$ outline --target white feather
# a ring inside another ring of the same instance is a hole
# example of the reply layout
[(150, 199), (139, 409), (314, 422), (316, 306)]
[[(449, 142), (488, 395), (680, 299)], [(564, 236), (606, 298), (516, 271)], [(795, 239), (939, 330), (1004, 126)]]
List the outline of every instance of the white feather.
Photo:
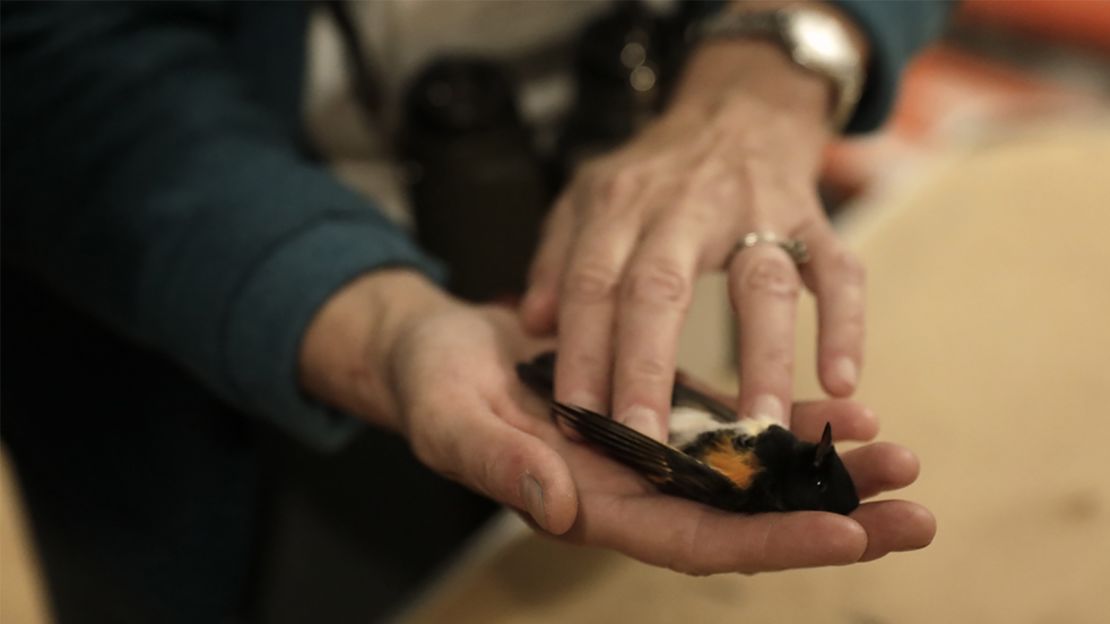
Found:
[(746, 418), (732, 423), (723, 423), (719, 421), (708, 411), (694, 407), (684, 406), (674, 407), (671, 413), (670, 420), (668, 441), (670, 445), (680, 448), (692, 443), (698, 436), (705, 432), (725, 429), (734, 431), (747, 436), (754, 437), (772, 425), (779, 424), (773, 418), (767, 417)]

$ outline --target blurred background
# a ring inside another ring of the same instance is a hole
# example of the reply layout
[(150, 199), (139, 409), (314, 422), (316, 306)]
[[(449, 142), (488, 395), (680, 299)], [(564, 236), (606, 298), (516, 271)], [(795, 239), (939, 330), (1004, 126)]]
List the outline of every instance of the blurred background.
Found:
[[(610, 553), (573, 548), (534, 536), (511, 516), (497, 516), (397, 619), (418, 622), (713, 621), (926, 622), (1106, 622), (1110, 572), (1110, 482), (1106, 479), (1110, 410), (1104, 398), (1110, 383), (1110, 132), (1110, 1), (974, 0), (962, 3), (944, 41), (922, 54), (909, 69), (894, 116), (880, 133), (836, 144), (829, 150), (823, 189), (838, 228), (870, 268), (868, 360), (860, 397), (880, 414), (884, 438), (904, 443), (922, 456), (923, 478), (903, 495), (926, 503), (938, 516), (939, 536), (929, 549), (841, 570), (815, 570), (752, 577), (691, 578), (645, 566)], [(49, 622), (49, 611), (8, 462), (0, 479), (0, 622)], [(700, 285), (679, 360), (687, 369), (725, 388), (736, 385), (727, 301), (722, 281), (710, 276)], [(813, 360), (814, 317), (809, 304), (798, 331), (798, 396), (818, 396)]]

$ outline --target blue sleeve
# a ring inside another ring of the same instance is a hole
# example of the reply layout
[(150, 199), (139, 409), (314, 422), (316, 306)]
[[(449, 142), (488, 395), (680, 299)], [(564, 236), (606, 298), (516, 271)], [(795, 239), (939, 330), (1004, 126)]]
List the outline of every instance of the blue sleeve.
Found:
[[(407, 266), (435, 275), (439, 268), (371, 205), (303, 157), (289, 128), (252, 97), (231, 59), (230, 28), (226, 7), (205, 3), (4, 3), (2, 50), (3, 258), (121, 334), (176, 361), (219, 396), (247, 412), (269, 418), (304, 440), (325, 448), (342, 442), (357, 425), (354, 419), (338, 415), (304, 397), (297, 384), (297, 357), (303, 330), (327, 297), (360, 273), (388, 266)], [(300, 65), (289, 67), (290, 80), (300, 80)]]
[(837, 5), (853, 16), (868, 36), (871, 46), (871, 58), (867, 71), (867, 81), (860, 102), (846, 129), (847, 133), (861, 133), (877, 129), (888, 117), (895, 101), (904, 68), (916, 53), (941, 35), (946, 25), (949, 14), (956, 4), (955, 0), (915, 0), (893, 1), (867, 0), (832, 0)]

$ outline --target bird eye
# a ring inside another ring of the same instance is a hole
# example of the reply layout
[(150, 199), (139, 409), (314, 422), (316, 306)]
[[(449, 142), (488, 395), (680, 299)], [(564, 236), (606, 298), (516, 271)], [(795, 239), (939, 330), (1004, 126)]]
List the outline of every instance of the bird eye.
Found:
[(828, 483), (824, 479), (818, 478), (815, 483), (816, 486), (820, 492), (825, 492), (828, 488)]

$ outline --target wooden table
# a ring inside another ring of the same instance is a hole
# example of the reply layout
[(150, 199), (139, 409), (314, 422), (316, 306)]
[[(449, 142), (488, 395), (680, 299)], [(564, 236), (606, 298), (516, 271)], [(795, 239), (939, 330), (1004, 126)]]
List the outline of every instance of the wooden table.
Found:
[[(617, 554), (568, 546), (532, 535), (511, 516), (500, 520), (401, 620), (412, 622), (871, 622), (1110, 622), (1110, 445), (1110, 120), (1096, 118), (1079, 125), (1055, 125), (988, 140), (943, 156), (854, 209), (840, 228), (869, 266), (868, 351), (861, 397), (883, 418), (882, 438), (906, 443), (921, 456), (924, 471), (919, 482), (899, 495), (925, 502), (937, 515), (940, 532), (930, 548), (855, 566), (760, 575), (693, 578), (639, 564)], [(681, 358), (689, 368), (727, 385), (730, 344), (722, 284), (712, 277), (699, 287), (695, 329), (687, 334)], [(799, 332), (799, 396), (818, 396), (813, 367), (813, 309), (808, 301)]]

